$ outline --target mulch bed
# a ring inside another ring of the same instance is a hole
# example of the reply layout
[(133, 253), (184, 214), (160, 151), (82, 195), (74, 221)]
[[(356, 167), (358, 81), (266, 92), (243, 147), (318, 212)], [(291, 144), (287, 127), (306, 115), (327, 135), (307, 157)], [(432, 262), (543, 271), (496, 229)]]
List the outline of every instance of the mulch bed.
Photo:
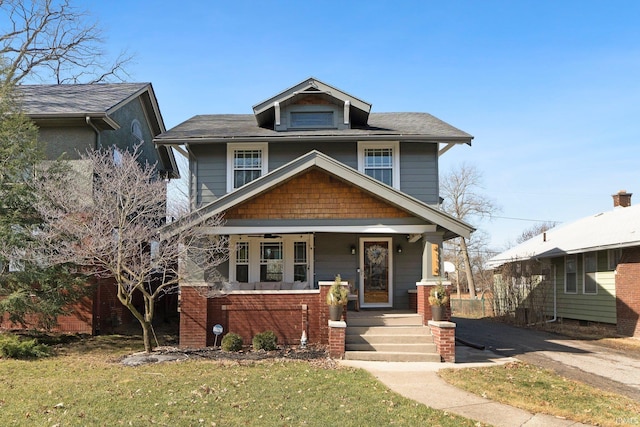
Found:
[(214, 360), (223, 362), (252, 363), (264, 361), (306, 361), (314, 365), (332, 369), (338, 366), (336, 362), (329, 357), (325, 346), (310, 345), (305, 348), (295, 347), (281, 347), (273, 351), (255, 351), (249, 346), (238, 352), (230, 352), (212, 347), (189, 349), (182, 349), (175, 347), (159, 347), (150, 353), (137, 353), (122, 358), (119, 362), (128, 366), (132, 366), (169, 361), (194, 360)]

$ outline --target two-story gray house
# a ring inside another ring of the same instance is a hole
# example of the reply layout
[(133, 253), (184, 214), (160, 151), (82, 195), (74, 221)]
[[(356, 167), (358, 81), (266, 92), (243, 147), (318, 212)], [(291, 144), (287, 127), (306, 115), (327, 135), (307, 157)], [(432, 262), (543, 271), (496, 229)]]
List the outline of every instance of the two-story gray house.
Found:
[[(88, 150), (97, 150), (115, 147), (120, 151), (131, 150), (138, 146), (141, 153), (140, 161), (156, 165), (159, 179), (171, 179), (179, 176), (173, 152), (168, 146), (155, 147), (152, 139), (166, 130), (155, 94), (150, 83), (114, 83), (110, 84), (22, 85), (16, 87), (18, 101), (24, 113), (34, 121), (38, 128), (38, 139), (44, 145), (47, 159), (56, 159), (62, 157), (72, 162), (81, 162), (80, 155)], [(98, 286), (94, 294), (74, 307), (74, 313), (68, 316), (61, 316), (58, 320), (58, 329), (65, 332), (96, 333), (127, 320), (129, 312), (119, 303), (115, 295), (115, 286), (105, 282), (102, 286)]]
[[(457, 144), (470, 144), (472, 136), (426, 113), (371, 113), (371, 104), (314, 78), (309, 78), (253, 106), (253, 114), (198, 115), (155, 138), (155, 145), (180, 149), (189, 157), (189, 188), (192, 214), (173, 224), (174, 231), (186, 227), (197, 227), (213, 215), (224, 214), (225, 225), (214, 232), (229, 236), (231, 253), (221, 272), (229, 280), (232, 293), (255, 299), (260, 294), (277, 294), (278, 303), (256, 302), (249, 306), (226, 298), (196, 304), (187, 300), (188, 288), (206, 285), (208, 272), (200, 272), (182, 284), (181, 344), (197, 346), (212, 341), (211, 326), (219, 322), (233, 332), (240, 330), (248, 323), (263, 321), (251, 331), (279, 328), (280, 338), (286, 342), (300, 338), (300, 327), (312, 338), (320, 327), (312, 312), (324, 309), (298, 297), (284, 302), (285, 294), (317, 292), (320, 281), (333, 281), (337, 273), (349, 283), (362, 308), (409, 309), (409, 291), (416, 289), (416, 282), (441, 280), (441, 247), (444, 240), (459, 236), (468, 237), (473, 228), (439, 209), (438, 158)], [(296, 321), (279, 322), (290, 313)], [(302, 323), (299, 327), (299, 306), (303, 306)], [(249, 338), (250, 331), (241, 330)]]

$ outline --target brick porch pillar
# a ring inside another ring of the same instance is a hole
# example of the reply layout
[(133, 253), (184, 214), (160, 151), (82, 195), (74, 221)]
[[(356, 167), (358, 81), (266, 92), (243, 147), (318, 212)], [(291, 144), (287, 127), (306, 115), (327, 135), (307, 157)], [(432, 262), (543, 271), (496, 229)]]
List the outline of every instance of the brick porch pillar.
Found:
[[(319, 281), (319, 297), (318, 305), (320, 308), (319, 318), (320, 330), (320, 341), (323, 345), (329, 343), (329, 327), (327, 326), (329, 321), (329, 309), (326, 301), (330, 286), (335, 283), (332, 281)], [(345, 304), (343, 312), (343, 319), (347, 321), (347, 307)], [(341, 286), (348, 288), (348, 282), (343, 281)]]
[(179, 346), (182, 348), (202, 348), (207, 346), (208, 300), (197, 292), (197, 290), (190, 286), (182, 286), (180, 290), (180, 337)]
[(345, 352), (346, 323), (347, 322), (341, 321), (328, 321), (329, 337), (329, 357), (336, 359), (343, 359)]
[(442, 361), (447, 362), (455, 363), (455, 323), (444, 321), (437, 322), (435, 321), (429, 321), (428, 326), (430, 327), (433, 338), (436, 345), (437, 351), (440, 356)]
[(429, 303), (429, 298), (432, 287), (441, 283), (445, 288), (449, 299), (445, 307), (445, 315), (444, 320), (449, 321), (451, 318), (451, 299), (450, 295), (451, 289), (451, 283), (442, 281), (437, 282), (433, 281), (422, 281), (416, 283), (417, 293), (417, 313), (421, 315), (423, 320), (423, 325), (427, 325), (432, 318), (431, 307)]

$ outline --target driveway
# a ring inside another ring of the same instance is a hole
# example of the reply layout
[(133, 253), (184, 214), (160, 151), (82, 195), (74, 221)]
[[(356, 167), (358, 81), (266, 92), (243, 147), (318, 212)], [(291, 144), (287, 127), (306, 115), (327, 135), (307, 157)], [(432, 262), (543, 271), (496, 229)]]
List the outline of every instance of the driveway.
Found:
[(515, 327), (496, 322), (476, 319), (453, 318), (456, 325), (456, 337), (466, 342), (481, 345), (498, 354), (516, 358), (525, 362), (556, 371), (560, 375), (592, 385), (601, 389), (625, 395), (640, 402), (640, 354), (613, 349), (585, 340), (574, 339), (550, 333), (524, 328)]

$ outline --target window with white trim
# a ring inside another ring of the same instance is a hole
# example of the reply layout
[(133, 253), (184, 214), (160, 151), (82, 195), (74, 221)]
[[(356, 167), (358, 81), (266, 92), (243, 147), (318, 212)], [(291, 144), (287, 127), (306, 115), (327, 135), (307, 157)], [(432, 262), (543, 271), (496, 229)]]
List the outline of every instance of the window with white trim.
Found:
[(307, 259), (307, 242), (304, 241), (300, 242), (294, 242), (294, 281), (306, 282), (307, 280), (308, 263)]
[(283, 280), (284, 267), (283, 256), (283, 246), (282, 242), (262, 242), (260, 245), (260, 282), (279, 282)]
[(583, 255), (584, 274), (583, 289), (583, 294), (597, 294), (597, 252), (589, 252), (584, 254)]
[(285, 235), (277, 237), (269, 237), (246, 235), (238, 235), (230, 236), (230, 247), (235, 248), (230, 254), (229, 267), (229, 280), (233, 282), (285, 282), (289, 283), (300, 282), (311, 282), (313, 278), (313, 234), (298, 234), (296, 235)]
[(268, 159), (267, 150), (268, 144), (227, 144), (227, 191), (232, 191), (258, 178), (267, 173), (268, 169)]
[(236, 244), (235, 265), (235, 281), (240, 282), (247, 283), (249, 280), (249, 242), (239, 242)]
[(577, 293), (577, 255), (567, 255), (565, 258), (565, 293)]
[(358, 142), (358, 170), (363, 173), (377, 180), (397, 189), (400, 189), (399, 152), (399, 142)]

